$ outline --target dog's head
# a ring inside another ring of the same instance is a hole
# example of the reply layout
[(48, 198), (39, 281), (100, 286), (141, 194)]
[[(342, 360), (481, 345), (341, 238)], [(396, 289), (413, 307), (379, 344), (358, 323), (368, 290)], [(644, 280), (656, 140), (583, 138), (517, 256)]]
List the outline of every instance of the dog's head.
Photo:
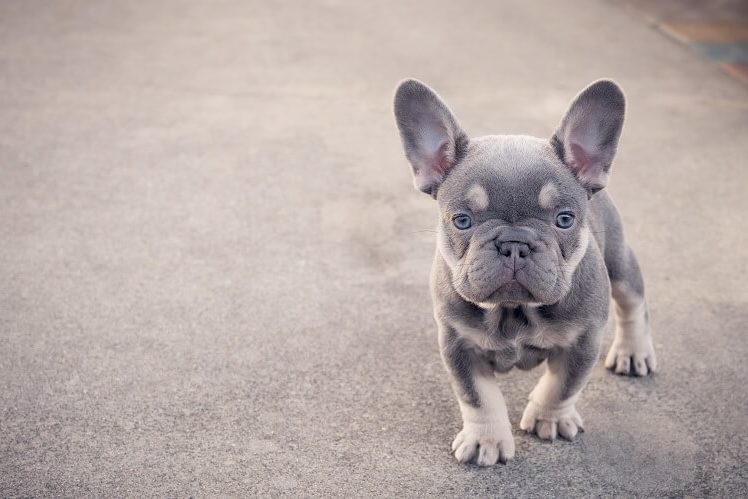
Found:
[(605, 186), (622, 127), (625, 103), (622, 91), (613, 81), (601, 80), (593, 83), (576, 96), (551, 139), (547, 140), (526, 136), (489, 136), (470, 139), (441, 99), (427, 86), (416, 80), (406, 80), (396, 89), (395, 113), (406, 155), (412, 165), (415, 187), (437, 199), (440, 211), (438, 249), (451, 271), (454, 288), (464, 299), (477, 304), (515, 303), (552, 304), (561, 300), (570, 289), (574, 272), (587, 250), (590, 239), (588, 208), (590, 197)]

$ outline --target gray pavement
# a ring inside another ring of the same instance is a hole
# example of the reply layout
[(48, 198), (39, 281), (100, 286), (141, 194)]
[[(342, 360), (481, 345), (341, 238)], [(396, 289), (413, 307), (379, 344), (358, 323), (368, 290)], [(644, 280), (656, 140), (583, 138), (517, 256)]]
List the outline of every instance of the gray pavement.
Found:
[[(748, 223), (748, 90), (612, 1), (374, 2), (153, 1), (148, 3), (7, 1), (0, 4), (0, 491), (1, 496), (538, 496), (743, 496), (747, 494)], [(576, 442), (542, 443), (516, 429), (525, 398), (541, 371), (512, 372), (502, 382), (517, 442), (517, 458), (507, 466), (484, 469), (458, 465), (447, 452), (459, 425), (458, 410), (439, 360), (426, 283), (433, 251), (434, 203), (413, 189), (391, 114), (391, 96), (398, 79), (415, 75), (438, 89), (470, 133), (526, 133), (549, 137), (570, 98), (589, 81), (605, 76), (616, 78), (627, 92), (629, 110), (610, 189), (623, 215), (647, 280), (661, 371), (652, 379), (616, 378), (599, 365), (578, 406), (588, 429)]]

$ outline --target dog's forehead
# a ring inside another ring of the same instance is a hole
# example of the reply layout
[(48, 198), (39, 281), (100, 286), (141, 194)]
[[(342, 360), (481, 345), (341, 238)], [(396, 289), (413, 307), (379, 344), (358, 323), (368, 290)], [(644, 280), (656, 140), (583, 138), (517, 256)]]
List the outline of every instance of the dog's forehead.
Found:
[(560, 198), (586, 198), (586, 193), (556, 156), (549, 141), (529, 136), (488, 136), (471, 140), (468, 150), (459, 165), (446, 179), (439, 192), (440, 203), (450, 206), (460, 206), (466, 204), (473, 211), (485, 210), (490, 206), (495, 209), (503, 207), (523, 211), (535, 211), (553, 207)]

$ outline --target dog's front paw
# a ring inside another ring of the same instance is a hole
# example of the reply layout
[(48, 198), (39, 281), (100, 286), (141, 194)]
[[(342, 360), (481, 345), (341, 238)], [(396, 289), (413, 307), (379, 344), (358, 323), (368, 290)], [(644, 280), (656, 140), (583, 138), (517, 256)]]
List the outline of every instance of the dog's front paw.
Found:
[(644, 376), (655, 371), (657, 363), (651, 334), (641, 334), (621, 337), (616, 337), (607, 355), (605, 362), (605, 367), (613, 371), (617, 374), (628, 375)]
[(540, 438), (546, 440), (553, 440), (559, 435), (568, 440), (573, 440), (579, 431), (584, 431), (583, 422), (581, 417), (576, 410), (573, 404), (559, 408), (553, 408), (545, 407), (531, 400), (528, 404), (521, 419), (520, 428), (529, 433), (534, 433)]
[(466, 423), (452, 443), (452, 450), (457, 460), (461, 463), (466, 463), (473, 460), (478, 466), (492, 466), (498, 462), (505, 463), (514, 457), (515, 446), (510, 423), (507, 421), (482, 424)]

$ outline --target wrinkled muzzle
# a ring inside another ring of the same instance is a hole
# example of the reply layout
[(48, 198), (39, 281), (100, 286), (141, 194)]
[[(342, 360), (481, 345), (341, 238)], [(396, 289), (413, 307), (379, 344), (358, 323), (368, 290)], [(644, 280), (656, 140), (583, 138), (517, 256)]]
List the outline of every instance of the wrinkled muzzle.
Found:
[(474, 236), (462, 261), (453, 270), (453, 283), (457, 291), (466, 299), (475, 303), (500, 303), (504, 302), (552, 304), (558, 302), (570, 288), (564, 267), (564, 262), (557, 244), (552, 240), (545, 239), (531, 229), (518, 227), (502, 227), (480, 236)]

